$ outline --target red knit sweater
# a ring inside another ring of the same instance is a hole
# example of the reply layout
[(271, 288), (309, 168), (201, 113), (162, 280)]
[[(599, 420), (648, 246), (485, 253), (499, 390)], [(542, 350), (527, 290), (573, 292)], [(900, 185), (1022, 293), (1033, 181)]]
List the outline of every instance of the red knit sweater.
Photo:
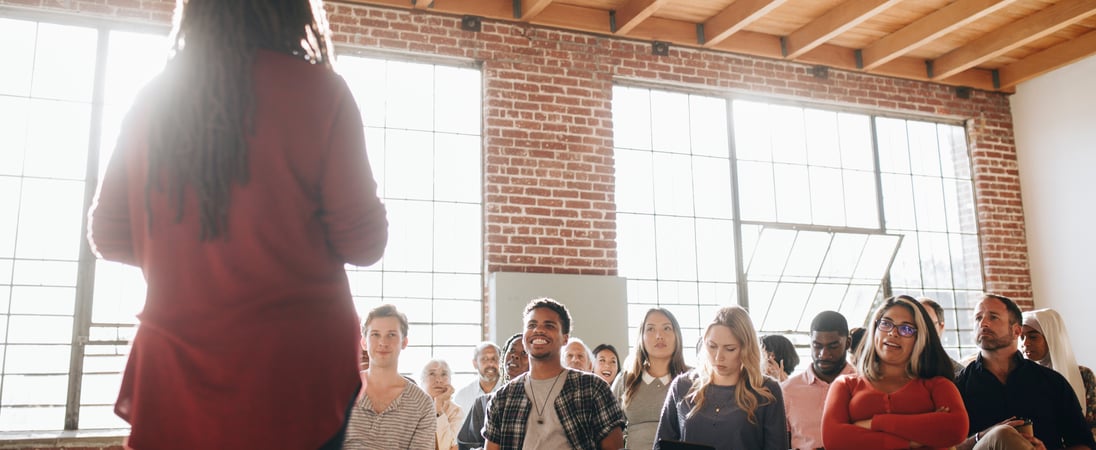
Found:
[(234, 448), (291, 449), (317, 448), (336, 433), (356, 392), (359, 330), (344, 268), (345, 263), (371, 264), (380, 258), (387, 240), (387, 221), (366, 156), (360, 113), (344, 81), (331, 71), (284, 54), (260, 50), (254, 65), (255, 133), (248, 138), (250, 178), (246, 185), (233, 187), (226, 236), (205, 242), (199, 241), (199, 216), (193, 191), (186, 192), (184, 217), (176, 224), (174, 204), (164, 191), (151, 190), (151, 228), (146, 211), (148, 100), (156, 91), (156, 81), (141, 95), (128, 116), (90, 216), (89, 237), (94, 250), (104, 258), (142, 267), (149, 288), (116, 405), (116, 413), (132, 425), (129, 445), (136, 449), (189, 449)]
[[(961, 442), (966, 438), (968, 429), (968, 417), (961, 397), (953, 382), (943, 377), (936, 377), (929, 379), (914, 379), (898, 390), (889, 394), (876, 390), (868, 380), (858, 375), (847, 375), (839, 378), (831, 385), (827, 396), (822, 423), (822, 436), (826, 450), (895, 449), (908, 449), (912, 440), (931, 448), (948, 448)], [(854, 424), (865, 419), (872, 419), (870, 430)], [(948, 412), (939, 412), (939, 408), (947, 406)]]

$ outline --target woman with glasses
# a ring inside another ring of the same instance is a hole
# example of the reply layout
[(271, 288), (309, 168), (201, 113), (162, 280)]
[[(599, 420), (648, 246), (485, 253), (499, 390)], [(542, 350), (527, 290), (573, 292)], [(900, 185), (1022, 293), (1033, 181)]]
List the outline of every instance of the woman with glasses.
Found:
[(660, 417), (660, 413), (666, 398), (671, 381), (678, 375), (688, 370), (683, 354), (683, 339), (678, 321), (669, 310), (662, 308), (652, 308), (647, 311), (639, 328), (633, 350), (624, 370), (612, 385), (614, 396), (619, 399), (628, 421), (626, 433), (626, 446), (632, 449), (652, 449)]
[(704, 333), (701, 345), (700, 366), (675, 378), (671, 385), (661, 413), (654, 450), (660, 450), (665, 441), (683, 441), (711, 446), (717, 450), (747, 449), (754, 450), (785, 450), (789, 448), (784, 405), (779, 385), (774, 379), (764, 376), (761, 371), (761, 352), (758, 337), (747, 311), (737, 306), (721, 308)]
[(867, 449), (948, 448), (962, 442), (967, 436), (968, 419), (962, 399), (952, 380), (954, 376), (950, 362), (924, 309), (913, 297), (902, 295), (887, 299), (875, 313), (866, 333), (857, 367), (858, 374), (839, 377), (830, 387), (825, 406), (822, 425), (823, 444), (827, 450)]

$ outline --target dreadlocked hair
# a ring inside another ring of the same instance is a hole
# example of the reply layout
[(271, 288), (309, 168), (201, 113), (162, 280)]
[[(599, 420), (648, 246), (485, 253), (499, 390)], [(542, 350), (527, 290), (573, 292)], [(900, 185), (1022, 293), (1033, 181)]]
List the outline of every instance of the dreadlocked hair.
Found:
[(309, 62), (331, 68), (330, 34), (321, 0), (177, 0), (170, 61), (161, 77), (150, 116), (148, 175), (145, 190), (145, 203), (150, 231), (153, 221), (149, 197), (153, 190), (167, 192), (175, 208), (174, 222), (179, 223), (184, 215), (184, 195), (188, 187), (198, 201), (201, 227), (199, 238), (204, 241), (226, 233), (231, 190), (234, 184), (246, 185), (249, 177), (247, 136), (254, 132), (253, 115), (255, 104), (252, 82), (252, 66), (258, 49), (262, 48), (297, 56)]

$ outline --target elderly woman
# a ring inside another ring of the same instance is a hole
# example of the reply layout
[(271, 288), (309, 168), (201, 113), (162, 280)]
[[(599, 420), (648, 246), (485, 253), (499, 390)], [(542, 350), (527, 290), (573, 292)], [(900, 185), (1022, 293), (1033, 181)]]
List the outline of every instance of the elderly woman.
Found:
[(437, 417), (435, 432), (435, 450), (457, 450), (456, 437), (462, 423), (463, 415), (461, 409), (452, 399), (454, 388), (451, 383), (451, 371), (446, 361), (439, 359), (433, 359), (424, 366), (421, 376), (421, 383), (423, 388), (433, 400)]
[(1023, 324), (1022, 333), (1019, 339), (1019, 347), (1025, 358), (1057, 371), (1070, 383), (1081, 405), (1086, 421), (1096, 437), (1096, 377), (1090, 369), (1077, 364), (1064, 323), (1060, 315), (1054, 309), (1041, 309), (1023, 313)]

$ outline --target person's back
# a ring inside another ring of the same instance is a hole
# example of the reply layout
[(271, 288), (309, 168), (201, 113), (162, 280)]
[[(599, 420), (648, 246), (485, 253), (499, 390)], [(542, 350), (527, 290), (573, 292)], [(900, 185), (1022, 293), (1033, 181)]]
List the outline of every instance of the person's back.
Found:
[[(343, 267), (345, 263), (370, 264), (381, 257), (387, 237), (385, 215), (366, 159), (360, 114), (345, 83), (326, 65), (308, 63), (302, 56), (256, 49), (248, 69), (250, 114), (243, 113), (243, 178), (221, 177), (218, 157), (231, 149), (214, 146), (172, 161), (160, 131), (176, 125), (171, 114), (181, 114), (171, 95), (196, 89), (178, 74), (218, 62), (178, 57), (138, 98), (127, 119), (91, 214), (89, 237), (96, 252), (106, 258), (142, 267), (148, 286), (140, 327), (135, 338), (115, 412), (133, 425), (129, 445), (138, 448), (316, 448), (338, 433), (359, 382), (356, 367), (357, 320)], [(233, 127), (229, 108), (200, 113), (217, 135)], [(190, 1), (187, 7), (220, 8), (219, 3)], [(220, 203), (224, 215), (205, 214)]]

